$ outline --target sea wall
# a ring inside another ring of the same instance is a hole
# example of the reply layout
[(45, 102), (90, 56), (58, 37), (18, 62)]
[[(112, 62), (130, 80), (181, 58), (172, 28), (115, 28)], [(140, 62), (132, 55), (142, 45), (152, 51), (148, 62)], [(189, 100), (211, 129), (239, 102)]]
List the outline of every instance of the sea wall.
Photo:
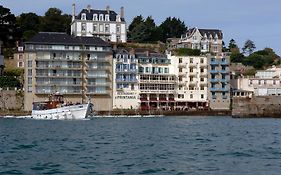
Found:
[(19, 111), (23, 109), (23, 98), (24, 100), (23, 91), (21, 90), (16, 90), (4, 89), (0, 89), (0, 110), (1, 112), (6, 111)]
[(268, 117), (281, 118), (281, 97), (279, 96), (255, 96), (251, 98), (233, 98), (232, 109), (232, 116), (235, 117)]

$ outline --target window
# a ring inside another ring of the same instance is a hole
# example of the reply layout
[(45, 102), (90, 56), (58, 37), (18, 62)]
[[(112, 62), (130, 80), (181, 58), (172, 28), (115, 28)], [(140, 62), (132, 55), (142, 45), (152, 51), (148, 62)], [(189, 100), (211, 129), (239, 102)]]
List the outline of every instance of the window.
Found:
[(200, 86), (200, 90), (204, 90), (204, 86)]
[(120, 27), (121, 26), (117, 25), (117, 31), (116, 29), (117, 33), (120, 33), (121, 32)]
[(202, 67), (200, 70), (201, 73), (204, 73), (204, 69)]
[(28, 60), (28, 67), (31, 68), (32, 68), (32, 61), (30, 60)]
[(273, 85), (276, 85), (276, 80), (273, 80)]
[(86, 23), (82, 23), (81, 26), (81, 30), (82, 32), (86, 32)]
[(22, 60), (23, 59), (23, 55), (21, 54), (19, 54), (19, 60)]
[(265, 81), (264, 79), (264, 85), (268, 84), (267, 83), (266, 79)]
[(180, 69), (179, 67), (179, 72), (183, 72), (181, 67)]
[(97, 14), (94, 14), (93, 16), (93, 20), (96, 21), (97, 21)]
[(169, 69), (167, 68), (165, 68), (164, 71), (165, 73), (169, 73)]
[(179, 63), (182, 63), (182, 58), (179, 58)]
[(32, 69), (28, 69), (28, 76), (32, 76)]
[(28, 84), (32, 84), (32, 78), (30, 77), (28, 77)]
[(249, 82), (249, 85), (252, 85), (253, 83), (253, 81), (251, 79)]
[(28, 92), (32, 92), (32, 86), (28, 86)]
[(19, 62), (18, 65), (18, 67), (23, 67), (23, 62)]
[(193, 72), (193, 68), (190, 68), (190, 72)]
[(258, 80), (258, 84), (261, 85), (261, 80)]
[(204, 82), (204, 78), (200, 78), (200, 81), (203, 82)]
[(105, 21), (109, 21), (109, 15), (107, 15), (109, 14), (105, 15)]
[(131, 90), (134, 90), (135, 88), (133, 83), (131, 86)]
[(97, 32), (97, 25), (95, 23), (93, 26), (93, 32)]
[(86, 14), (84, 13), (82, 13), (81, 18), (81, 20), (86, 20)]
[(193, 99), (193, 94), (190, 94), (190, 99)]
[(104, 26), (102, 25), (99, 26), (99, 31), (102, 32), (104, 31)]
[(200, 63), (203, 64), (204, 63), (204, 59), (202, 58), (200, 58)]
[(201, 99), (204, 99), (204, 94), (201, 94)]
[(193, 63), (193, 58), (190, 58), (190, 63)]
[(109, 25), (107, 25), (109, 24), (105, 25), (105, 32), (109, 32)]
[(103, 14), (100, 14), (99, 17), (99, 21), (103, 21), (104, 19), (104, 18)]

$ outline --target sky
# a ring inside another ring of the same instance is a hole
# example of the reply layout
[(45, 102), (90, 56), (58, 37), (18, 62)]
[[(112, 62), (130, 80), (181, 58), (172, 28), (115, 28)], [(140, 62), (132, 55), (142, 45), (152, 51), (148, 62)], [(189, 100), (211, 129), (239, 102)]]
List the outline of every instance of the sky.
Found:
[(240, 48), (242, 48), (246, 40), (249, 39), (253, 40), (256, 45), (257, 49), (262, 49), (266, 47), (270, 47), (274, 49), (277, 54), (281, 55), (281, 43), (279, 43), (281, 39), (281, 0), (0, 0), (0, 4), (10, 9), (13, 14), (18, 15), (24, 13), (33, 12), (42, 15), (51, 7), (55, 7), (60, 9), (65, 13), (72, 14), (72, 4), (76, 3), (76, 11), (78, 12), (89, 5), (95, 9), (104, 9), (108, 5), (119, 14), (121, 5), (125, 7), (125, 17), (128, 24), (131, 22), (134, 17), (141, 14), (142, 16), (146, 17), (151, 15), (158, 25), (168, 17), (170, 16), (180, 18), (189, 27), (194, 27), (212, 29), (219, 29), (223, 31), (224, 35), (224, 40), (227, 46), (231, 38), (235, 39)]

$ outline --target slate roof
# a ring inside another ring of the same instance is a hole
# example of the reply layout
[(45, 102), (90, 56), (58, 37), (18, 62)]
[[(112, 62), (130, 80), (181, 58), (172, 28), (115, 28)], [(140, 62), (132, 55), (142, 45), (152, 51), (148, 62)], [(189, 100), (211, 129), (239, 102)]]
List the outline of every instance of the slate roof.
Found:
[[(96, 10), (92, 9), (88, 10), (89, 9), (84, 9), (74, 18), (77, 19), (81, 19), (82, 13), (85, 13), (86, 15), (86, 19), (89, 20), (93, 20), (93, 15), (96, 14), (97, 14), (98, 18), (100, 14), (103, 14), (104, 16), (105, 19), (105, 15), (108, 14), (109, 14), (109, 17), (110, 21), (116, 21), (117, 15), (118, 14), (114, 11), (110, 10), (109, 11), (105, 10)], [(123, 18), (121, 18), (121, 21), (125, 21), (125, 19)]]
[(25, 42), (25, 44), (47, 44), (62, 45), (60, 44), (67, 45), (78, 45), (97, 46), (101, 46), (110, 47), (111, 45), (100, 38), (96, 37), (76, 37), (69, 35), (65, 33), (51, 32), (39, 32), (39, 33), (30, 39), (29, 41)]
[[(223, 38), (223, 34), (221, 30), (215, 29), (198, 29), (201, 35), (204, 37), (205, 33), (209, 39), (209, 36), (212, 35), (213, 39), (217, 33), (218, 36), (218, 39), (222, 39)], [(196, 28), (191, 28), (193, 29), (189, 29), (187, 33), (188, 36), (192, 34)]]

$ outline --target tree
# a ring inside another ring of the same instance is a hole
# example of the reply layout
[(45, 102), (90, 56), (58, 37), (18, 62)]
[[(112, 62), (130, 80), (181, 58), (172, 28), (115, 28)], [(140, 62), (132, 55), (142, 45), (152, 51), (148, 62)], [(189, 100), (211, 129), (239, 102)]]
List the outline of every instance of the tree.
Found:
[(17, 23), (21, 30), (22, 31), (24, 40), (28, 40), (29, 39), (33, 36), (38, 32), (39, 32), (41, 23), (40, 16), (39, 16), (34, 13), (22, 13), (21, 15), (17, 17)]
[(145, 22), (144, 21), (143, 17), (141, 16), (143, 15), (138, 15), (140, 16), (136, 16), (133, 20), (131, 24), (130, 24), (128, 28), (130, 32), (131, 31), (135, 28), (135, 27), (141, 23)]
[(13, 39), (16, 31), (16, 20), (15, 15), (10, 12), (10, 9), (6, 8), (2, 6), (0, 6), (0, 40), (1, 40), (5, 43), (3, 44), (7, 44), (6, 42)]
[(45, 16), (43, 16), (41, 29), (42, 31), (51, 32), (63, 32), (70, 33), (70, 29), (71, 17), (70, 15), (64, 14), (62, 16), (62, 12), (60, 9), (54, 8), (49, 8), (47, 12), (46, 11)]
[(239, 49), (237, 45), (235, 40), (233, 39), (232, 38), (229, 42), (229, 43), (228, 47), (229, 51), (233, 53), (233, 52), (237, 52), (237, 49), (239, 52)]
[(253, 53), (253, 52), (256, 48), (256, 47), (253, 41), (251, 40), (247, 40), (245, 43), (243, 49), (242, 47), (243, 53), (247, 53), (249, 55)]
[(237, 63), (241, 63), (245, 57), (242, 53), (236, 52), (232, 52), (230, 56), (231, 62)]
[(167, 38), (178, 37), (178, 38), (187, 31), (187, 28), (184, 22), (181, 21), (181, 20), (174, 17), (173, 18), (169, 17), (159, 26), (161, 33), (161, 41), (166, 42)]

